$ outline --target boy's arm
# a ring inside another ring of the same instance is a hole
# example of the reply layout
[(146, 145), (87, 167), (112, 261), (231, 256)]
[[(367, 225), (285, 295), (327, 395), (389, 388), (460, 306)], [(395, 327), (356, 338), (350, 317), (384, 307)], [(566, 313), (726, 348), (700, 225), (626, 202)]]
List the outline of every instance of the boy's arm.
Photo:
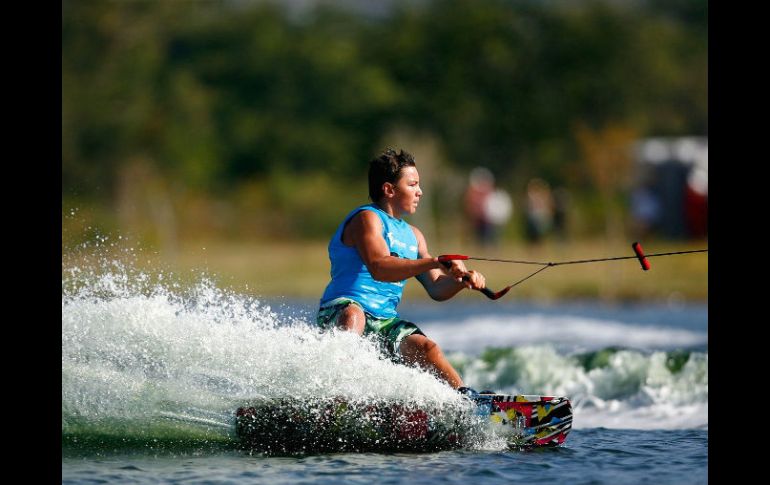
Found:
[(363, 261), (374, 279), (391, 282), (401, 281), (430, 271), (436, 271), (442, 273), (438, 258), (433, 258), (428, 255), (416, 260), (407, 259), (391, 256), (386, 242), (382, 235), (382, 224), (378, 216), (373, 211), (363, 210), (353, 217), (345, 231), (344, 242), (351, 243), (356, 247)]
[[(452, 260), (450, 268), (445, 271), (441, 269), (432, 269), (418, 275), (417, 278), (426, 290), (431, 298), (438, 301), (442, 301), (451, 298), (464, 288), (480, 289), (485, 287), (485, 279), (483, 275), (476, 271), (468, 271), (461, 260)], [(422, 233), (417, 228), (412, 227), (418, 240), (418, 256), (422, 258), (432, 258), (427, 249), (427, 243)], [(463, 276), (469, 277), (466, 281), (462, 280)]]

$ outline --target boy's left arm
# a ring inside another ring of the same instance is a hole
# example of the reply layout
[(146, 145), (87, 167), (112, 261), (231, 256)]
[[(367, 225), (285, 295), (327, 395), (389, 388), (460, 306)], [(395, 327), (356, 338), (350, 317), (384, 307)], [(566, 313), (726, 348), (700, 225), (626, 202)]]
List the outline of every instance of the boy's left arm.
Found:
[[(472, 270), (468, 271), (463, 262), (458, 260), (452, 260), (450, 268), (445, 270), (439, 269), (433, 269), (420, 274), (416, 277), (424, 287), (431, 298), (438, 301), (442, 301), (451, 298), (464, 288), (475, 289), (480, 289), (485, 287), (485, 278), (481, 273)], [(428, 258), (432, 257), (428, 251), (426, 240), (422, 234), (417, 228), (413, 227), (416, 236), (418, 241), (418, 257), (423, 258)]]

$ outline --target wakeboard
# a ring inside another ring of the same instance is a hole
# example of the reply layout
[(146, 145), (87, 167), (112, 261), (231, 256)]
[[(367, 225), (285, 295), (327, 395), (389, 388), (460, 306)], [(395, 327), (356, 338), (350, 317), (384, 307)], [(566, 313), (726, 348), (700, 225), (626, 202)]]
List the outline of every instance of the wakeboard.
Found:
[(281, 398), (258, 400), (237, 409), (235, 415), (235, 433), (242, 448), (271, 454), (364, 451), (437, 451), (465, 447), (489, 437), (503, 438), (510, 449), (524, 449), (554, 447), (564, 443), (572, 427), (572, 410), (570, 401), (566, 397), (490, 394), (475, 395), (462, 405), (430, 405), (405, 402), (379, 401), (356, 401), (342, 398), (312, 399)]
[(507, 395), (486, 393), (477, 395), (473, 399), (476, 403), (481, 415), (486, 418), (488, 429), (506, 438), (510, 448), (516, 448), (551, 447), (561, 445), (566, 439), (571, 430), (573, 417), (571, 403), (568, 398), (564, 397), (529, 395)]

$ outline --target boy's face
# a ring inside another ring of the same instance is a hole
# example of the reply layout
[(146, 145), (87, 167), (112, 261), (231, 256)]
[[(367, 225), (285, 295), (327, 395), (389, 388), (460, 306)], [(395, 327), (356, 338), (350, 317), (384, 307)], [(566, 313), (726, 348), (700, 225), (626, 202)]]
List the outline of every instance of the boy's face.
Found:
[(391, 200), (395, 208), (404, 214), (414, 214), (416, 210), (422, 195), (422, 191), (419, 184), (419, 175), (417, 169), (412, 166), (408, 166), (401, 169), (400, 177), (393, 186), (393, 196)]

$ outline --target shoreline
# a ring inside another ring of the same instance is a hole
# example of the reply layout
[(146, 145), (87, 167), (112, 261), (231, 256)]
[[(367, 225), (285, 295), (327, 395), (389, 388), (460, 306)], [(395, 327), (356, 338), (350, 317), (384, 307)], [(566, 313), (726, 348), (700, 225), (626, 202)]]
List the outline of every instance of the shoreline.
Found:
[[(133, 246), (103, 245), (95, 250), (68, 251), (63, 247), (63, 267), (98, 257), (129, 260), (132, 267), (150, 274), (162, 273), (184, 283), (194, 283), (205, 275), (220, 287), (251, 296), (271, 298), (276, 297), (311, 299), (320, 297), (329, 279), (329, 264), (326, 247), (328, 241), (252, 241), (212, 239), (180, 242), (174, 250), (147, 248), (137, 249)], [(673, 305), (708, 302), (708, 253), (655, 258), (649, 271), (643, 271), (634, 259), (552, 267), (513, 288), (504, 298), (509, 301), (519, 301), (543, 303), (565, 303), (589, 300), (621, 305), (643, 302)], [(536, 247), (518, 243), (504, 243), (494, 249), (469, 246), (455, 248), (430, 248), (433, 255), (451, 252), (489, 257), (554, 262), (572, 260), (633, 255), (630, 244), (611, 243), (601, 239), (586, 239), (567, 242), (548, 242)], [(533, 273), (532, 266), (481, 261), (467, 261), (467, 266), (483, 273), (490, 288), (496, 291)], [(707, 241), (648, 241), (642, 243), (646, 254), (708, 248)], [(404, 292), (404, 301), (431, 301), (419, 283), (409, 280)], [(474, 292), (463, 292), (455, 296), (454, 301), (484, 298)]]

